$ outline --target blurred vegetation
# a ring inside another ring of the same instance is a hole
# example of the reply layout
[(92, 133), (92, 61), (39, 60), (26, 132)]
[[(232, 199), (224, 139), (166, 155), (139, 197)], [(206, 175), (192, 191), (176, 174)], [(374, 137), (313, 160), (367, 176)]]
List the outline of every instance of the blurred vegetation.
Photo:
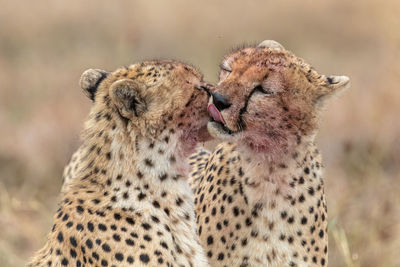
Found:
[(313, 65), (316, 69), (325, 74), (344, 74), (351, 77), (352, 87), (338, 99), (331, 103), (324, 114), (318, 141), (324, 157), (327, 196), (330, 221), (329, 227), (330, 239), (329, 255), (330, 266), (400, 266), (400, 125), (398, 117), (400, 110), (400, 2), (396, 0), (376, 1), (372, 0), (284, 1), (179, 1), (93, 1), (1, 1), (0, 20), (0, 227), (0, 266), (21, 266), (43, 244), (56, 208), (63, 167), (79, 144), (79, 133), (91, 104), (76, 86), (81, 73), (91, 67), (113, 70), (118, 67), (146, 59), (170, 58), (192, 63), (203, 71), (207, 80), (216, 83), (219, 62), (231, 48), (243, 44), (256, 43), (265, 39), (275, 39)]

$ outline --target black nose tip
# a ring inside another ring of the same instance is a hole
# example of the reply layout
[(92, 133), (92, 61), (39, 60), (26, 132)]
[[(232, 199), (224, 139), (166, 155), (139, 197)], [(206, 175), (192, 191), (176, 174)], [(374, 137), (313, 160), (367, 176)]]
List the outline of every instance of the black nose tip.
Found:
[(224, 96), (221, 95), (217, 93), (214, 92), (210, 94), (213, 96), (213, 103), (217, 108), (220, 111), (224, 109), (229, 108), (231, 105)]

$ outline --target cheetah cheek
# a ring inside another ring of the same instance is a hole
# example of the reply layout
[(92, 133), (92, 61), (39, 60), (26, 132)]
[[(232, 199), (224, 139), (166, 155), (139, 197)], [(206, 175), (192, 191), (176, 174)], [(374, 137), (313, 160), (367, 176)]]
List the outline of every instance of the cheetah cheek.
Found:
[(208, 131), (207, 128), (207, 124), (206, 124), (200, 128), (198, 134), (198, 141), (200, 142), (204, 142), (208, 141), (212, 139), (212, 137)]

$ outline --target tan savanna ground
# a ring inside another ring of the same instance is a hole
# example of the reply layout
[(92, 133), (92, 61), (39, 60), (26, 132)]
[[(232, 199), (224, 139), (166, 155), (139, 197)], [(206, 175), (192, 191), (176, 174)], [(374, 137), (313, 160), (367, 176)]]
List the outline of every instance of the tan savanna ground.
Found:
[(324, 115), (318, 140), (323, 154), (326, 168), (326, 189), (330, 220), (329, 228), (330, 238), (329, 256), (330, 266), (400, 266), (400, 54), (400, 0), (377, 1), (373, 0), (279, 1), (99, 1), (0, 1), (0, 256), (0, 267), (21, 266), (43, 243), (50, 228), (60, 188), (62, 168), (79, 144), (79, 134), (91, 104), (77, 86), (80, 75), (86, 68), (93, 67), (110, 70), (145, 59), (164, 58), (180, 59), (198, 66), (209, 81), (216, 82), (219, 62), (230, 48), (245, 43), (254, 43), (267, 39), (275, 39), (310, 63), (323, 74), (346, 74), (352, 78), (352, 88), (341, 97), (329, 105)]

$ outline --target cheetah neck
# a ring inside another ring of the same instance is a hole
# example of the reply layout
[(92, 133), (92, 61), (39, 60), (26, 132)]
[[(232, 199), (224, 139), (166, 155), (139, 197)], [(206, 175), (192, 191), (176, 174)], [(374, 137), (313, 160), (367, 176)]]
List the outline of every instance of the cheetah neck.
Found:
[[(113, 120), (108, 120), (109, 114), (103, 114), (105, 121), (93, 123), (89, 119), (84, 135), (84, 142), (80, 148), (83, 161), (76, 172), (78, 177), (71, 184), (71, 188), (83, 188), (101, 192), (110, 196), (114, 206), (129, 208), (137, 199), (146, 198), (151, 194), (158, 194), (162, 192), (168, 192), (170, 197), (175, 199), (176, 195), (186, 194), (190, 192), (186, 180), (189, 167), (184, 151), (180, 147), (179, 134), (170, 129), (163, 130), (157, 139), (149, 138), (137, 133), (127, 125), (127, 131), (121, 131), (121, 125), (117, 125)], [(98, 114), (92, 114), (90, 119), (97, 120)]]
[(288, 259), (289, 264), (299, 262), (298, 266), (313, 266), (317, 263), (323, 265), (327, 262), (327, 248), (328, 244), (327, 227), (327, 210), (323, 185), (321, 157), (313, 142), (302, 146), (288, 156), (286, 161), (280, 162), (272, 162), (255, 157), (245, 160), (248, 154), (241, 152), (240, 157), (245, 156), (241, 162), (242, 171), (237, 171), (242, 175), (242, 182), (245, 199), (250, 209), (254, 223), (254, 229), (262, 229), (263, 235), (259, 237), (261, 241), (260, 245), (265, 246), (266, 250), (273, 254), (280, 255), (271, 266), (283, 266), (278, 258)]
[(275, 202), (273, 196), (282, 195), (289, 199), (294, 195), (306, 190), (311, 186), (317, 186), (322, 183), (321, 172), (322, 167), (320, 161), (320, 156), (313, 141), (304, 142), (293, 150), (280, 157), (275, 157), (271, 158), (263, 153), (255, 153), (247, 147), (241, 146), (237, 147), (242, 158), (242, 167), (245, 174), (243, 181), (245, 186), (249, 192), (249, 199), (252, 203)]

